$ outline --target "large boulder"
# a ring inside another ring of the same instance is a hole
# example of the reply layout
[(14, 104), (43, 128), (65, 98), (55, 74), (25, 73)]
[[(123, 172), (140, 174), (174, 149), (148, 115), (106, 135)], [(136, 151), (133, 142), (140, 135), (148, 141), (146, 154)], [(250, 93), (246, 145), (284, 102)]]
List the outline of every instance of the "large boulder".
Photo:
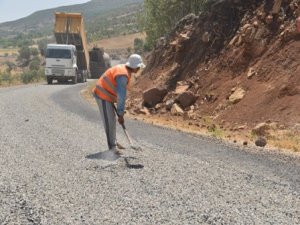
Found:
[(185, 91), (176, 98), (176, 102), (178, 102), (183, 109), (185, 109), (190, 106), (194, 104), (196, 102), (197, 98), (197, 97), (193, 92), (189, 91)]
[(164, 87), (159, 87), (161, 88), (155, 87), (153, 88), (151, 88), (143, 92), (143, 104), (147, 107), (151, 107), (149, 108), (155, 107), (155, 105), (162, 102), (164, 98), (167, 94), (168, 92), (166, 88)]

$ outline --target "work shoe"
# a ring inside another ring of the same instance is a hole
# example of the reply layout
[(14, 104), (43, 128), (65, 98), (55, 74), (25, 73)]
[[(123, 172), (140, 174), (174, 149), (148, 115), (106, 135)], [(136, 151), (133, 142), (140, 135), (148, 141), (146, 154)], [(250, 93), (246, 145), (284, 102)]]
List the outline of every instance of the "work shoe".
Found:
[(118, 147), (115, 147), (109, 150), (111, 151), (115, 154), (117, 155), (121, 155), (124, 153), (121, 151), (120, 150)]

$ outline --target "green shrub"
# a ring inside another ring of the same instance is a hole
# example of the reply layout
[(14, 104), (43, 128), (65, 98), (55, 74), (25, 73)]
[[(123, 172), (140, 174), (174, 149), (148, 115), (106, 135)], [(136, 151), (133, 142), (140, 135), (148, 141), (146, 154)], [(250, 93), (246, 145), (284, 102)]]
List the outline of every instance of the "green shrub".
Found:
[(12, 73), (10, 72), (16, 68), (16, 65), (14, 63), (7, 61), (3, 63), (5, 64), (3, 65), (6, 65), (7, 69), (6, 67), (6, 72), (8, 73)]
[(45, 79), (44, 73), (44, 68), (40, 68), (39, 66), (39, 69), (33, 70), (27, 70), (23, 72), (20, 76), (21, 81), (25, 84), (31, 83), (33, 82), (37, 82), (42, 80)]
[(30, 62), (29, 67), (29, 69), (32, 70), (39, 70), (40, 68), (40, 59), (37, 57), (36, 57)]
[(146, 32), (147, 36), (146, 41), (151, 48), (154, 47), (157, 39), (169, 33), (179, 20), (190, 13), (197, 15), (201, 12), (207, 10), (209, 6), (213, 4), (217, 0), (174, 0), (170, 1), (162, 0), (145, 0), (144, 3), (144, 11), (139, 15), (138, 22), (141, 29)]
[(143, 39), (137, 38), (135, 38), (134, 41), (134, 49), (135, 53), (140, 54), (142, 54), (143, 53), (144, 43)]
[(0, 73), (1, 77), (1, 81), (6, 82), (10, 84), (11, 84), (13, 80), (13, 76), (12, 78), (11, 73), (5, 72), (1, 74)]
[(34, 71), (26, 71), (21, 74), (21, 79), (24, 84), (27, 84), (33, 82), (36, 76), (36, 71), (32, 70)]

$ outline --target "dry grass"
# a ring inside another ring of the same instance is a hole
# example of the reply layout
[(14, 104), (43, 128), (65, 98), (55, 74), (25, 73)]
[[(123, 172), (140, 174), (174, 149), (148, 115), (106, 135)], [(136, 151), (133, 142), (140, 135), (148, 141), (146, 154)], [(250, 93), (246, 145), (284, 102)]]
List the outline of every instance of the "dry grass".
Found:
[(287, 149), (291, 150), (295, 152), (300, 152), (300, 133), (299, 131), (291, 130), (281, 130), (272, 134), (269, 138), (270, 143), (274, 146), (281, 149)]
[(141, 33), (137, 33), (135, 34), (125, 35), (108, 39), (103, 39), (89, 44), (89, 47), (92, 47), (96, 45), (100, 47), (104, 47), (106, 49), (126, 49), (130, 47), (133, 48), (134, 44), (134, 39), (136, 38), (145, 39), (146, 35)]
[(9, 48), (5, 49), (1, 48), (3, 49), (0, 48), (0, 56), (4, 56), (7, 52), (8, 55), (17, 54), (18, 53), (18, 49), (16, 48), (13, 49)]

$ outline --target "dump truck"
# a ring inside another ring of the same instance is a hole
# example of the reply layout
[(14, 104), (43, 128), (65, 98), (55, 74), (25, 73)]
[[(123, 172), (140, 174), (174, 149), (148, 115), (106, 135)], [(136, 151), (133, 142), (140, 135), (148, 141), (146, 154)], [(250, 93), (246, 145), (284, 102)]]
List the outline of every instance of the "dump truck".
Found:
[(89, 51), (90, 63), (89, 71), (92, 79), (98, 79), (107, 69), (111, 67), (111, 60), (109, 55), (106, 52), (105, 53), (103, 48), (100, 48), (95, 46), (94, 48)]
[(57, 80), (59, 82), (65, 82), (71, 80), (74, 85), (78, 82), (85, 82), (89, 76), (89, 54), (87, 46), (86, 37), (84, 26), (83, 16), (79, 13), (55, 13), (55, 24), (54, 31), (56, 43), (47, 45), (46, 56), (46, 62), (45, 75), (46, 75), (48, 84), (51, 84), (53, 80)]

